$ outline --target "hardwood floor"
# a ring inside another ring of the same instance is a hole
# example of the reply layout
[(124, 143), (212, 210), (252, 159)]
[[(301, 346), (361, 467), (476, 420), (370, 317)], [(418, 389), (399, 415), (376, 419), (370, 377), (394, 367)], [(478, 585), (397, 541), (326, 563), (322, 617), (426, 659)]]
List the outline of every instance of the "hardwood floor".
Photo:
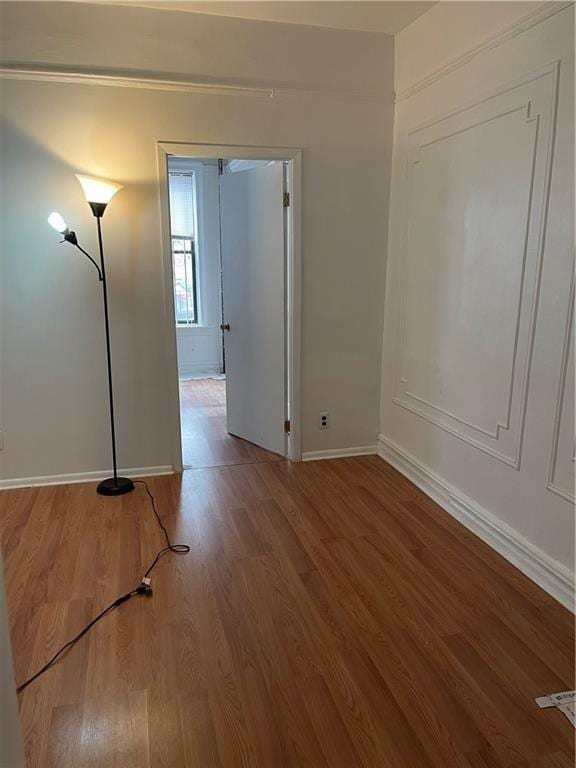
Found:
[(194, 468), (216, 466), (224, 466), (269, 461), (278, 461), (284, 458), (226, 432), (226, 398), (225, 381), (216, 379), (198, 379), (180, 381), (180, 397), (183, 462), (185, 467)]
[[(165, 557), (153, 575), (154, 597), (136, 597), (105, 618), (59, 663), (20, 696), (29, 768), (227, 768), (238, 765), (253, 768), (568, 768), (574, 765), (573, 729), (558, 711), (537, 709), (533, 697), (574, 687), (572, 616), (376, 456), (299, 464), (276, 462), (197, 470), (149, 480), (160, 510), (175, 541), (190, 543), (190, 555)], [(97, 496), (92, 484), (5, 491), (0, 493), (2, 534), (17, 680), (25, 679), (104, 605), (135, 584), (162, 540), (142, 487), (119, 499)]]

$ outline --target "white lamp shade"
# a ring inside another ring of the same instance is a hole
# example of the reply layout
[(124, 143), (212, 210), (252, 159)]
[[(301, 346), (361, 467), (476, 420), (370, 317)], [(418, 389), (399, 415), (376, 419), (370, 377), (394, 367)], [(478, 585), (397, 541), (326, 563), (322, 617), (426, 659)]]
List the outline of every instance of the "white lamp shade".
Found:
[(56, 212), (52, 212), (48, 218), (48, 223), (57, 231), (61, 233), (65, 233), (67, 229), (67, 225), (63, 218), (60, 214)]
[(120, 184), (110, 181), (84, 175), (76, 174), (76, 177), (82, 186), (86, 199), (90, 203), (96, 203), (107, 204), (111, 199), (122, 187)]

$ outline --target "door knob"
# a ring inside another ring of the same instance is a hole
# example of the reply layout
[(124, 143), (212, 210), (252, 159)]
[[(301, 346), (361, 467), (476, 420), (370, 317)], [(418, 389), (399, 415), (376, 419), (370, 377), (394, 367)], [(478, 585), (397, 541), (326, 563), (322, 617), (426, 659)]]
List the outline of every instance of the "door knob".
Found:
[(230, 324), (228, 323), (223, 323), (221, 324), (220, 325), (220, 329), (223, 331), (230, 331)]

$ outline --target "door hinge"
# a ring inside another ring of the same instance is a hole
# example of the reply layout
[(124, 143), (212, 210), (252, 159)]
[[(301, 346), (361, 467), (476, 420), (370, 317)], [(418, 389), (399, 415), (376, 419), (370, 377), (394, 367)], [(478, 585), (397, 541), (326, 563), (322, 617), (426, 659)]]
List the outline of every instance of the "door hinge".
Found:
[(288, 208), (286, 207), (290, 207), (290, 193), (288, 192), (284, 192), (283, 195), (283, 207)]
[(223, 175), (223, 161), (222, 159), (218, 159), (218, 175)]
[(286, 420), (284, 423), (284, 432), (287, 434), (291, 433), (290, 432), (290, 420)]

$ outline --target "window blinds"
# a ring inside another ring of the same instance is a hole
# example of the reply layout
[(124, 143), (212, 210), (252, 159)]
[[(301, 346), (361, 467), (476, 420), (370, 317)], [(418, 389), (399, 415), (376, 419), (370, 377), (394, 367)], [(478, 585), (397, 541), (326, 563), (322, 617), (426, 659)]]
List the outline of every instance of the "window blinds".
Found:
[(193, 173), (169, 173), (169, 193), (171, 228), (171, 233), (172, 237), (188, 238), (194, 239), (195, 233), (194, 210), (194, 182)]

